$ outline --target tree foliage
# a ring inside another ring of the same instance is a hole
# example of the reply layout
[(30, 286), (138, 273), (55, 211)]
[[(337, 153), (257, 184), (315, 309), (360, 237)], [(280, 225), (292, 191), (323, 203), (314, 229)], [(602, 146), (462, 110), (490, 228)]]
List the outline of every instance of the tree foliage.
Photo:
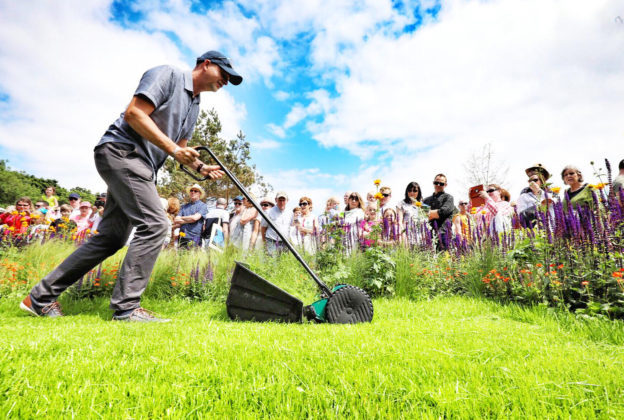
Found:
[(68, 202), (68, 197), (70, 193), (75, 192), (79, 194), (83, 200), (87, 200), (93, 203), (95, 199), (95, 194), (85, 188), (77, 186), (68, 190), (60, 186), (57, 180), (53, 179), (40, 178), (22, 171), (11, 170), (8, 166), (8, 160), (0, 160), (0, 205), (5, 206), (14, 204), (20, 198), (24, 196), (28, 196), (34, 201), (38, 200), (43, 194), (46, 187), (51, 186), (55, 187), (60, 202)]
[[(236, 138), (227, 140), (219, 136), (222, 129), (220, 120), (216, 111), (212, 108), (209, 112), (201, 111), (192, 138), (189, 142), (189, 146), (206, 146), (217, 156), (230, 172), (232, 172), (245, 187), (260, 195), (265, 195), (273, 188), (264, 181), (262, 176), (257, 173), (255, 165), (250, 163), (250, 145), (242, 131), (237, 134)], [(175, 196), (182, 200), (186, 186), (196, 182), (180, 169), (178, 163), (173, 159), (168, 159), (159, 173), (158, 188), (160, 195), (166, 197)], [(208, 197), (224, 197), (229, 201), (232, 197), (241, 194), (229, 177), (225, 176), (217, 181), (208, 181), (201, 183)], [(201, 160), (208, 164), (214, 164), (207, 153), (202, 153)]]

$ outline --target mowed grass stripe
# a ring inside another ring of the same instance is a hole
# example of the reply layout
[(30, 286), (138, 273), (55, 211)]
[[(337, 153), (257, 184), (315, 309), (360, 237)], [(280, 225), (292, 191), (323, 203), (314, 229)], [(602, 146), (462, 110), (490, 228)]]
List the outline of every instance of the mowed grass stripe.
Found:
[(74, 315), (58, 320), (27, 318), (14, 309), (18, 300), (0, 303), (0, 413), (9, 417), (60, 416), (124, 418), (183, 417), (316, 417), (395, 418), (448, 416), (466, 418), (500, 417), (581, 418), (621, 418), (624, 413), (623, 346), (611, 342), (621, 333), (617, 325), (602, 340), (589, 337), (585, 328), (542, 316), (539, 310), (516, 309), (478, 300), (451, 298), (416, 303), (404, 300), (376, 300), (374, 323), (354, 326), (305, 324), (297, 325), (238, 323), (226, 320), (222, 304), (150, 301), (145, 305), (174, 320), (169, 324), (141, 325), (111, 322), (106, 300), (66, 302), (66, 312)]

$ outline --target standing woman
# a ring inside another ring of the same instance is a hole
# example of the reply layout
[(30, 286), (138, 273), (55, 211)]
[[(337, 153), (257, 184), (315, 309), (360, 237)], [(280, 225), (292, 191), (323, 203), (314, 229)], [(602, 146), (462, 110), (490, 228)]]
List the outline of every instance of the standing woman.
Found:
[(563, 203), (564, 209), (567, 209), (571, 205), (573, 209), (583, 206), (593, 207), (593, 197), (592, 192), (593, 188), (586, 183), (584, 181), (581, 171), (576, 167), (572, 165), (567, 165), (563, 170), (561, 174), (564, 184), (569, 186), (565, 193)]
[(312, 214), (312, 199), (304, 196), (299, 199), (299, 206), (301, 209), (301, 217), (300, 222), (298, 225), (298, 231), (300, 236), (304, 251), (310, 254), (314, 254), (316, 251), (316, 243), (317, 223), (316, 218)]
[(347, 198), (347, 206), (345, 207), (345, 211), (344, 220), (346, 224), (355, 224), (357, 221), (365, 219), (365, 214), (363, 208), (363, 201), (359, 193), (355, 192), (351, 192)]
[(401, 230), (401, 240), (407, 244), (415, 244), (421, 233), (421, 225), (428, 221), (428, 218), (422, 209), (422, 192), (418, 182), (412, 181), (406, 186), (404, 199), (399, 202), (397, 206), (397, 212), (398, 224)]
[(22, 197), (16, 201), (16, 202), (14, 211), (8, 212), (8, 211), (0, 215), (0, 230), (2, 225), (6, 225), (6, 229), (10, 231), (14, 235), (27, 233), (31, 220), (31, 213), (34, 211), (32, 203), (29, 197)]
[[(244, 252), (254, 247), (251, 244), (251, 240), (253, 232), (254, 223), (258, 216), (258, 212), (250, 201), (245, 197), (242, 199), (243, 208), (239, 222), (240, 228), (242, 232), (241, 239), (241, 246)], [(255, 196), (251, 195), (254, 200), (255, 200)]]
[(180, 228), (174, 226), (174, 220), (180, 210), (181, 204), (178, 198), (174, 197), (169, 197), (167, 200), (167, 207), (166, 211), (169, 222), (170, 229), (168, 234), (169, 238), (167, 242), (167, 246), (177, 247), (178, 243), (177, 242), (179, 234)]

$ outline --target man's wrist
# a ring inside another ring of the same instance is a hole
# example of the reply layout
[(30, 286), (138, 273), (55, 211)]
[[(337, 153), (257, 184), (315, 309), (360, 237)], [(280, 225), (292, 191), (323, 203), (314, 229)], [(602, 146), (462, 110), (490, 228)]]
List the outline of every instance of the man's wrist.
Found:
[(179, 146), (177, 144), (171, 154), (172, 157), (175, 157), (176, 153), (181, 150), (183, 149)]

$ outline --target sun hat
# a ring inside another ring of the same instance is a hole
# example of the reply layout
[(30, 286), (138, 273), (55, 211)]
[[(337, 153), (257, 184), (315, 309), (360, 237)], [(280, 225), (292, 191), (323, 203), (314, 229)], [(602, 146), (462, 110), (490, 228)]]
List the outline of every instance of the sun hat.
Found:
[(216, 51), (208, 51), (201, 56), (197, 58), (197, 63), (201, 63), (208, 59), (211, 62), (219, 66), (223, 70), (229, 74), (230, 76), (229, 82), (234, 85), (238, 85), (242, 82), (243, 78), (234, 70), (230, 61), (223, 53)]
[(190, 197), (191, 191), (190, 193), (191, 189), (198, 189), (200, 192), (200, 199), (202, 199), (205, 197), (205, 193), (204, 189), (198, 184), (196, 183), (187, 187), (186, 190), (187, 193)]
[(530, 178), (531, 174), (536, 172), (542, 175), (543, 179), (544, 182), (550, 178), (551, 176), (549, 172), (541, 163), (538, 163), (526, 169), (525, 172)]
[(288, 196), (286, 192), (282, 191), (278, 191), (276, 194), (275, 199), (278, 200), (280, 198), (286, 198), (284, 199), (288, 200)]
[(271, 204), (273, 206), (275, 206), (275, 201), (271, 198), (267, 196), (265, 197), (264, 197), (260, 200), (260, 204), (265, 203), (265, 202)]
[(80, 208), (84, 207), (91, 208), (91, 204), (87, 201), (82, 201), (79, 206)]

